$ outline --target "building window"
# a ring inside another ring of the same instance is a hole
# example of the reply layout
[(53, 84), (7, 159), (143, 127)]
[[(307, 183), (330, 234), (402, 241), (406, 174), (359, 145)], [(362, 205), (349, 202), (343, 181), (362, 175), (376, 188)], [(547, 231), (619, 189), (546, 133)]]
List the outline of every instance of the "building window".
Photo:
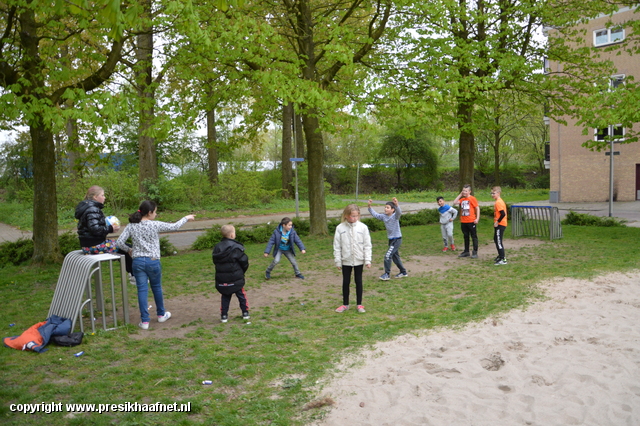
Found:
[(612, 90), (615, 90), (624, 85), (624, 81), (625, 77), (624, 75), (616, 75), (611, 77), (610, 82), (610, 86)]
[[(609, 136), (609, 127), (603, 127), (605, 128), (594, 129), (594, 141), (606, 141)], [(615, 138), (615, 142), (618, 142), (624, 139), (625, 129), (621, 125), (613, 126), (613, 137)]]
[(609, 29), (603, 29), (594, 31), (594, 46), (601, 46), (615, 43), (620, 42), (625, 39), (625, 34), (624, 29), (620, 28), (611, 28)]

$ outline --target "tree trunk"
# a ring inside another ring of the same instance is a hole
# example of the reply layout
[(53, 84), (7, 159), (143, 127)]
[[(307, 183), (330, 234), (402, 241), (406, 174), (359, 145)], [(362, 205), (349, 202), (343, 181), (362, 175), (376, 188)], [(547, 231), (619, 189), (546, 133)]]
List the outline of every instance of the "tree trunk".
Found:
[(305, 158), (305, 147), (303, 130), (302, 121), (302, 116), (293, 112), (293, 125), (295, 141), (296, 157), (299, 158)]
[(69, 168), (71, 183), (74, 187), (82, 176), (81, 169), (82, 171), (82, 166), (80, 162), (80, 143), (78, 135), (78, 129), (77, 120), (69, 118), (66, 123), (65, 130), (67, 137), (67, 152), (69, 163)]
[(206, 113), (207, 125), (207, 149), (208, 171), (208, 180), (211, 185), (216, 185), (218, 182), (218, 161), (217, 138), (215, 116), (215, 107), (213, 107)]
[(56, 178), (55, 169), (56, 159), (53, 135), (42, 122), (42, 117), (36, 116), (30, 126), (30, 133), (33, 147), (34, 187), (33, 220), (33, 235), (34, 245), (33, 262), (40, 264), (60, 262), (62, 258), (58, 241), (57, 201)]
[[(148, 24), (136, 38), (136, 82), (140, 105), (139, 116), (139, 189), (141, 193), (148, 193), (149, 187), (158, 180), (158, 168), (155, 139), (151, 133), (155, 112), (155, 96), (152, 84), (153, 36), (153, 27)], [(145, 0), (144, 5), (146, 18), (151, 15), (151, 0)]]
[(283, 198), (290, 198), (293, 193), (292, 183), (293, 181), (293, 175), (292, 164), (290, 160), (292, 156), (292, 126), (293, 106), (292, 102), (282, 106), (283, 117), (282, 120), (283, 124), (282, 139), (282, 159), (281, 163), (282, 171), (282, 194)]
[(310, 217), (310, 234), (315, 235), (328, 235), (328, 230), (326, 216), (326, 207), (324, 191), (324, 178), (323, 174), (324, 160), (324, 147), (323, 138), (319, 128), (319, 122), (315, 115), (316, 111), (311, 110), (309, 115), (304, 115), (302, 119), (305, 135), (307, 141), (308, 165), (308, 182)]
[[(34, 263), (38, 264), (58, 262), (62, 260), (58, 239), (56, 173), (55, 167), (56, 161), (55, 146), (53, 136), (37, 107), (29, 123), (33, 154), (34, 191), (33, 212), (33, 231), (34, 251), (32, 259)], [(22, 94), (26, 100), (26, 104), (42, 102), (41, 96), (45, 91), (44, 75), (42, 71), (43, 65), (39, 53), (39, 39), (34, 9), (30, 9), (20, 15), (21, 28), (19, 33), (21, 45), (24, 49), (26, 58), (22, 64), (25, 79), (28, 84), (21, 84), (24, 88)]]
[[(328, 234), (326, 215), (326, 205), (324, 195), (324, 146), (318, 118), (318, 113), (316, 109), (303, 106), (302, 125), (307, 143), (308, 185), (310, 216), (310, 235), (324, 235)], [(300, 53), (304, 58), (304, 65), (302, 69), (302, 77), (308, 81), (315, 81), (317, 72), (316, 63), (314, 35), (314, 26), (312, 15), (311, 1), (298, 1), (298, 32)]]
[(459, 188), (467, 184), (471, 185), (474, 189), (474, 167), (475, 141), (473, 132), (469, 129), (472, 124), (472, 119), (473, 103), (466, 101), (459, 101), (457, 113), (458, 119), (458, 127), (460, 132), (459, 141)]
[[(494, 150), (494, 186), (501, 186), (500, 165), (500, 145), (501, 141), (500, 134), (500, 130), (496, 130), (494, 133), (494, 142), (493, 146)], [(500, 121), (496, 117), (496, 122)]]

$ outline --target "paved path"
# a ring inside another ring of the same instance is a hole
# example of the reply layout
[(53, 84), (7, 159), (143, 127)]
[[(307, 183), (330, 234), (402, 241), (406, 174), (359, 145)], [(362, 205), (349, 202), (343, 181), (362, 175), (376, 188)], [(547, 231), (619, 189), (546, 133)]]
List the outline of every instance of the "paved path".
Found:
[[(214, 225), (221, 225), (231, 223), (238, 225), (257, 225), (269, 223), (275, 225), (285, 216), (295, 217), (295, 213), (280, 213), (276, 214), (249, 216), (241, 216), (217, 219), (197, 220), (186, 223), (179, 232), (167, 233), (170, 242), (180, 249), (189, 248), (199, 235)], [(518, 203), (518, 205), (545, 206), (557, 206), (563, 218), (570, 211), (604, 217), (608, 216), (609, 206), (608, 202), (598, 203), (550, 203), (546, 200)], [(627, 226), (640, 227), (640, 201), (633, 202), (614, 202), (613, 207), (613, 217), (627, 220)], [(7, 241), (14, 241), (20, 238), (31, 238), (33, 234), (29, 231), (25, 231), (0, 223), (0, 242)], [(412, 203), (401, 202), (400, 204), (404, 213), (415, 212), (424, 209), (432, 209), (437, 207), (436, 202)], [(341, 216), (343, 210), (327, 210), (327, 218), (336, 218)], [(374, 201), (374, 206), (378, 212), (382, 212), (383, 201)], [(310, 214), (306, 211), (299, 214), (300, 218), (308, 218)], [(369, 217), (366, 207), (362, 209), (362, 217)], [(494, 204), (492, 202), (479, 202), (482, 206)], [(346, 204), (354, 200), (345, 200)], [(60, 234), (66, 231), (61, 229)]]

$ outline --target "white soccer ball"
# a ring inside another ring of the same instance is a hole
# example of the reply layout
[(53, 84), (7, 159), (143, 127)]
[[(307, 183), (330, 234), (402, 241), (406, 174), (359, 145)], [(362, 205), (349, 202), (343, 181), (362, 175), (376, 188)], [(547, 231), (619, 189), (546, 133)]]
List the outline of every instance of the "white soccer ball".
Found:
[(108, 216), (107, 215), (106, 220), (107, 225), (118, 226), (120, 226), (120, 220), (115, 216)]

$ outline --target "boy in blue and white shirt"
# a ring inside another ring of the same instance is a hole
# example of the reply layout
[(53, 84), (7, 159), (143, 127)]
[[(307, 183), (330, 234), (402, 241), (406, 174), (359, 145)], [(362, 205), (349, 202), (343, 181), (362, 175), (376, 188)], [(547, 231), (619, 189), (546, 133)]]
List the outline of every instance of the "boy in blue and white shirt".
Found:
[(392, 260), (401, 272), (394, 277), (399, 278), (408, 276), (407, 271), (404, 267), (400, 258), (399, 251), (402, 241), (402, 234), (400, 230), (400, 225), (399, 220), (402, 213), (397, 199), (393, 197), (391, 202), (385, 203), (385, 214), (376, 213), (371, 207), (372, 199), (368, 200), (368, 210), (373, 217), (384, 222), (389, 243), (389, 246), (384, 259), (384, 267), (385, 273), (379, 277), (382, 280), (390, 280), (391, 264)]
[(459, 212), (454, 208), (446, 204), (443, 197), (439, 196), (436, 200), (439, 207), (438, 210), (440, 217), (439, 221), (441, 225), (441, 231), (444, 244), (443, 252), (449, 251), (449, 246), (452, 251), (456, 249), (454, 244), (453, 231), (453, 223)]

